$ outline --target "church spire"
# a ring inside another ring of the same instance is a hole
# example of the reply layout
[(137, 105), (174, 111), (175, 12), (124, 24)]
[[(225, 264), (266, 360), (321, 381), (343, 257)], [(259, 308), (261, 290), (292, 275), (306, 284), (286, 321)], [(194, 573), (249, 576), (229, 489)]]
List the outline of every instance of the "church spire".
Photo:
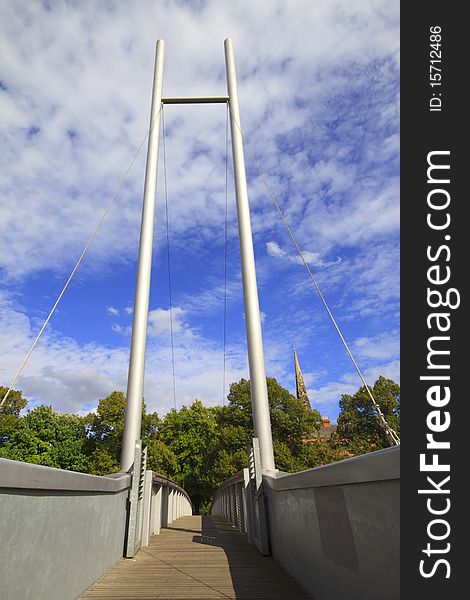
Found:
[(295, 348), (294, 349), (294, 362), (295, 366), (296, 388), (296, 393), (297, 399), (301, 400), (307, 408), (311, 410), (311, 407), (307, 393), (303, 377), (300, 367), (297, 355)]

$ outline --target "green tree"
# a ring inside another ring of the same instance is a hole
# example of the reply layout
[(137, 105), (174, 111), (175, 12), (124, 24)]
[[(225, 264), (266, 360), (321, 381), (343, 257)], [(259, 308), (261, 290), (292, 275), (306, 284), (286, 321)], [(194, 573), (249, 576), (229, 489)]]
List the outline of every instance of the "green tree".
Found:
[[(104, 399), (100, 399), (96, 411), (87, 415), (86, 420), (88, 435), (88, 453), (90, 457), (89, 467), (90, 473), (103, 475), (119, 471), (126, 402), (125, 395), (120, 391), (114, 391)], [(157, 464), (158, 456), (151, 453), (158, 451), (157, 446), (149, 442), (156, 439), (160, 422), (157, 413), (147, 414), (144, 401), (142, 411), (142, 440), (148, 447), (148, 456), (149, 464)], [(167, 457), (170, 462), (172, 457)]]
[[(276, 465), (280, 470), (291, 472), (309, 468), (305, 460), (305, 440), (315, 435), (321, 427), (321, 417), (318, 411), (309, 409), (300, 401), (279, 384), (274, 378), (267, 378), (268, 401), (270, 409), (273, 440), (273, 447)], [(253, 436), (253, 427), (250, 384), (249, 380), (241, 379), (240, 382), (231, 384), (228, 396), (228, 406), (219, 410), (218, 420), (221, 431), (221, 438), (228, 441), (223, 443), (227, 451), (236, 451), (239, 458), (243, 458), (246, 466), (246, 448)]]
[(86, 419), (88, 434), (88, 452), (90, 456), (89, 473), (103, 475), (119, 471), (126, 399), (123, 393), (119, 391), (114, 391), (104, 399), (100, 399), (96, 411), (87, 415)]
[[(22, 396), (22, 392), (17, 390), (12, 390), (6, 400), (0, 408), (0, 447), (9, 441), (12, 435), (19, 425), (20, 421), (20, 411), (25, 408), (27, 404), (27, 400)], [(9, 389), (0, 385), (0, 402), (5, 396), (8, 390)]]
[(353, 456), (349, 449), (342, 444), (338, 434), (334, 433), (327, 437), (319, 437), (305, 443), (302, 452), (302, 459), (306, 469), (314, 468), (342, 460)]
[(173, 453), (176, 458), (178, 466), (178, 472), (174, 474), (176, 481), (181, 484), (191, 497), (197, 513), (202, 504), (209, 499), (213, 492), (215, 485), (212, 469), (215, 453), (217, 452), (219, 435), (213, 410), (204, 406), (200, 401), (195, 400), (190, 407), (183, 406), (180, 411), (172, 410), (165, 416), (161, 426), (161, 438), (163, 442)]
[(246, 448), (232, 451), (226, 449), (219, 446), (218, 450), (214, 453), (211, 467), (212, 473), (212, 479), (214, 483), (214, 488), (218, 487), (227, 479), (248, 466), (248, 453)]
[(173, 451), (164, 443), (159, 439), (154, 436), (146, 439), (145, 443), (147, 447), (147, 468), (171, 479), (175, 479), (179, 471), (179, 467), (177, 458)]
[[(337, 435), (342, 439), (343, 444), (347, 446), (353, 454), (361, 454), (390, 446), (385, 433), (378, 420), (376, 411), (364, 386), (353, 395), (343, 394), (340, 401), (340, 413), (338, 417)], [(380, 376), (373, 386), (372, 393), (389, 425), (399, 434), (400, 428), (400, 388), (398, 384), (387, 378)]]
[(239, 470), (247, 465), (248, 457), (247, 444), (252, 439), (253, 427), (251, 421), (251, 415), (247, 416), (242, 408), (230, 402), (228, 405), (222, 407), (218, 406), (211, 409), (214, 418), (217, 425), (218, 439), (217, 449), (214, 455), (215, 479), (219, 484)]
[(307, 469), (308, 468), (303, 451), (299, 452), (294, 452), (287, 443), (277, 440), (273, 440), (273, 447), (276, 467), (281, 471), (292, 473)]
[(88, 464), (86, 449), (87, 440), (84, 419), (78, 415), (68, 414), (60, 414), (53, 411), (52, 407), (41, 405), (27, 413), (20, 421), (19, 425), (12, 433), (9, 441), (4, 444), (0, 451), (1, 457), (68, 470), (86, 472)]

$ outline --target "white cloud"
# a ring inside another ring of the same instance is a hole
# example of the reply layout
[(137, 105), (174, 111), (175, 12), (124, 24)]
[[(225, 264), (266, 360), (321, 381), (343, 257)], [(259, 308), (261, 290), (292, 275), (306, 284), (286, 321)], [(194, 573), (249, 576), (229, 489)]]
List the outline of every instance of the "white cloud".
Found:
[[(57, 411), (85, 413), (96, 407), (98, 399), (106, 396), (115, 389), (126, 391), (129, 350), (127, 346), (114, 348), (101, 344), (79, 344), (74, 339), (58, 336), (50, 325), (45, 331), (15, 387), (22, 390), (25, 396), (30, 399), (30, 406), (39, 403), (51, 404)], [(220, 345), (194, 334), (180, 320), (184, 312), (176, 306), (175, 357), (177, 400), (178, 408), (184, 403), (189, 404), (197, 397), (208, 405), (222, 404), (223, 352)], [(173, 390), (168, 318), (168, 311), (157, 309), (152, 312), (152, 334), (148, 341), (146, 364), (145, 397), (148, 408), (163, 414), (173, 407)], [(33, 334), (30, 321), (16, 303), (0, 294), (0, 353), (3, 359), (0, 365), (0, 381), (7, 386), (32, 342)], [(244, 344), (230, 344), (227, 349), (225, 396), (229, 383), (247, 376), (247, 362)], [(114, 329), (122, 333), (118, 324)]]
[[(0, 234), (10, 250), (0, 257), (0, 264), (11, 279), (46, 268), (68, 270), (79, 253), (147, 129), (155, 37), (166, 38), (165, 94), (225, 93), (223, 37), (232, 34), (237, 60), (244, 131), (276, 192), (285, 193), (285, 177), (289, 177), (293, 191), (287, 216), (304, 239), (316, 237), (322, 257), (335, 243), (352, 243), (398, 229), (397, 188), (379, 181), (368, 190), (362, 169), (341, 159), (364, 146), (376, 166), (386, 152), (388, 166), (391, 152), (397, 157), (396, 136), (388, 134), (386, 145), (374, 132), (366, 141), (353, 139), (361, 130), (351, 121), (351, 132), (341, 130), (342, 147), (329, 127), (334, 117), (330, 103), (335, 96), (343, 102), (353, 73), (355, 85), (369, 86), (373, 75), (374, 94), (379, 98), (377, 128), (397, 123), (396, 72), (398, 61), (398, 3), (339, 2), (297, 0), (276, 5), (241, 0), (236, 3), (207, 2), (196, 12), (188, 3), (139, 3), (133, 5), (79, 4), (54, 5), (48, 11), (42, 3), (15, 2), (15, 7), (1, 7), (2, 39), (2, 81), (6, 90), (0, 90), (3, 117), (0, 131), (4, 159)], [(172, 234), (206, 241), (212, 237), (224, 218), (224, 149), (225, 109), (216, 106), (182, 107), (166, 107)], [(146, 151), (142, 152), (82, 267), (93, 270), (136, 255), (140, 217), (139, 210)], [(261, 197), (266, 194), (260, 182), (250, 182), (254, 230), (268, 230), (277, 217)], [(293, 150), (281, 151), (276, 140), (285, 138), (295, 144)], [(349, 196), (330, 204), (324, 192)], [(191, 211), (187, 210), (187, 198), (191, 198)]]
[(215, 310), (219, 310), (223, 307), (226, 294), (227, 303), (231, 303), (242, 299), (242, 291), (241, 274), (237, 273), (231, 277), (226, 286), (219, 282), (214, 285), (198, 289), (197, 293), (188, 294), (183, 292), (179, 297), (179, 303), (186, 307), (183, 309), (192, 315), (205, 314), (212, 314)]
[[(30, 274), (62, 277), (70, 271), (147, 130), (156, 37), (166, 40), (164, 91), (165, 95), (226, 93), (222, 38), (232, 35), (236, 54), (243, 130), (311, 266), (320, 268), (319, 280), (347, 320), (381, 315), (398, 307), (398, 84), (399, 2), (299, 0), (280, 3), (243, 1), (224, 3), (210, 0), (197, 6), (188, 2), (88, 3), (34, 3), (20, 0), (0, 6), (2, 68), (0, 96), (2, 160), (0, 233), (5, 251), (0, 253), (1, 282), (12, 289)], [(225, 211), (225, 106), (167, 106), (165, 110), (168, 184), (172, 250), (189, 252), (191, 259), (223, 242)], [(83, 345), (48, 328), (20, 381), (30, 396), (53, 402), (59, 410), (78, 410), (115, 387), (124, 388), (127, 374), (128, 347), (110, 348), (101, 343)], [(173, 313), (179, 401), (197, 396), (212, 404), (220, 397), (221, 349), (216, 343), (202, 338), (196, 317), (209, 314), (223, 302), (224, 287), (212, 280), (210, 289), (193, 295), (180, 293)], [(126, 266), (137, 257), (145, 153), (145, 144), (77, 275), (111, 272), (116, 261)], [(274, 242), (286, 234), (247, 153), (250, 205), (258, 262), (258, 277), (264, 284), (282, 263), (299, 264), (289, 242)], [(157, 308), (150, 312), (146, 398), (149, 405), (165, 412), (172, 405), (168, 310)], [(4, 298), (2, 308), (3, 381), (12, 376), (32, 337), (31, 323), (20, 306)], [(289, 336), (283, 317), (267, 309), (270, 327), (279, 327), (267, 344), (269, 372), (290, 378), (282, 345)], [(357, 351), (369, 363), (386, 364), (385, 341), (366, 335), (357, 340)], [(229, 374), (233, 381), (246, 373), (246, 355), (242, 342), (230, 348)], [(288, 318), (299, 320), (296, 335), (304, 339), (318, 323), (318, 317), (296, 309)], [(163, 169), (160, 163), (156, 215), (156, 240), (164, 237)], [(286, 286), (298, 301), (311, 287), (309, 280)], [(228, 300), (234, 302), (241, 298), (241, 278), (228, 283)], [(229, 242), (238, 243), (235, 209), (229, 213)], [(108, 305), (112, 317), (130, 315), (133, 308)], [(120, 322), (112, 325), (113, 331), (128, 336), (130, 328)], [(317, 383), (317, 371), (311, 377), (326, 399), (334, 392)], [(230, 167), (229, 192), (234, 198)]]
[(280, 248), (278, 244), (274, 241), (270, 241), (266, 243), (266, 247), (267, 251), (270, 256), (278, 257), (282, 257), (286, 256), (286, 252)]
[[(334, 414), (335, 419), (338, 412), (338, 403), (342, 394), (353, 394), (362, 386), (362, 382), (356, 372), (350, 372), (337, 381), (333, 381), (312, 390), (310, 400), (313, 407), (317, 407), (321, 413), (330, 416)], [(398, 359), (363, 370), (363, 374), (368, 384), (371, 388), (380, 375), (381, 375), (399, 383), (400, 379), (400, 367)]]
[[(332, 261), (324, 261), (321, 257), (319, 253), (315, 252), (311, 252), (307, 250), (303, 250), (302, 254), (306, 262), (310, 265), (316, 267), (325, 267), (335, 265), (341, 262), (343, 260), (339, 257)], [(298, 264), (304, 264), (300, 256), (295, 257), (295, 259)]]
[(107, 309), (108, 314), (114, 316), (118, 316), (119, 314), (119, 310), (116, 308), (112, 306), (108, 306)]
[[(126, 379), (127, 350), (120, 348), (111, 348), (94, 344), (80, 345), (73, 339), (56, 335), (49, 325), (41, 338), (15, 387), (22, 390), (25, 396), (42, 403), (51, 404), (54, 408), (63, 412), (86, 412), (90, 404), (96, 403), (97, 399), (106, 395), (116, 388), (122, 389)], [(11, 298), (0, 294), (0, 324), (2, 332), (0, 339), (0, 352), (2, 359), (0, 370), (0, 379), (5, 386), (9, 384), (32, 343), (35, 334), (28, 318)]]
[[(272, 257), (287, 259), (288, 261), (303, 265), (302, 258), (297, 254), (289, 254), (284, 250), (274, 241), (270, 241), (266, 243), (267, 253)], [(309, 266), (316, 267), (326, 267), (335, 265), (341, 262), (341, 258), (339, 257), (332, 261), (327, 261), (323, 260), (318, 252), (313, 252), (306, 250), (301, 250), (303, 257)]]
[(181, 307), (174, 307), (170, 310), (172, 311), (159, 308), (149, 311), (148, 324), (148, 333), (152, 336), (156, 336), (164, 332), (170, 332), (171, 325), (174, 333), (180, 332), (185, 326), (182, 320), (185, 312)]
[[(378, 316), (388, 315), (397, 320), (399, 312), (399, 294), (400, 290), (399, 281), (400, 272), (399, 253), (397, 246), (392, 243), (386, 243), (362, 247), (337, 264), (334, 269), (326, 269), (314, 273), (320, 288), (329, 302), (331, 308), (336, 316), (341, 316), (340, 322), (357, 321), (361, 318), (374, 318)], [(287, 288), (293, 296), (310, 297), (316, 293), (308, 276), (299, 277), (295, 274), (290, 277), (291, 285)]]
[(372, 359), (375, 361), (388, 361), (399, 356), (400, 345), (399, 340), (399, 332), (395, 330), (391, 331), (388, 331), (374, 337), (360, 337), (355, 340), (353, 346), (354, 352), (359, 358)]

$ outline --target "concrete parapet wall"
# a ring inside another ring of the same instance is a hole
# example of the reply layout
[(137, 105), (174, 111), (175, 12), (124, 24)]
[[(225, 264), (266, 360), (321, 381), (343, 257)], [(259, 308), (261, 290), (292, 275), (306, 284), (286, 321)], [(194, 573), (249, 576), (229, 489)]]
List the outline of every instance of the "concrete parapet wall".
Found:
[(226, 518), (243, 533), (247, 533), (249, 542), (252, 543), (252, 534), (251, 513), (247, 506), (247, 493), (246, 489), (249, 484), (249, 476), (248, 469), (244, 469), (223, 483), (214, 496), (211, 511), (212, 515), (222, 516)]
[(271, 552), (282, 565), (305, 589), (316, 600), (399, 600), (399, 470), (400, 448), (391, 448), (318, 468), (294, 474), (279, 474), (276, 478), (264, 475), (263, 482), (267, 499)]
[(2, 546), (2, 558), (0, 562), (0, 597), (4, 600), (74, 600), (122, 557), (126, 526), (126, 505), (131, 476), (127, 475), (100, 477), (65, 471), (0, 458), (0, 538)]
[(189, 496), (184, 489), (171, 480), (161, 475), (147, 471), (146, 478), (147, 486), (144, 499), (145, 513), (148, 517), (144, 524), (144, 529), (142, 546), (148, 545), (150, 536), (159, 534), (162, 527), (168, 527), (174, 520), (183, 516), (187, 516), (192, 515), (192, 504)]
[[(0, 600), (74, 600), (124, 556), (129, 514), (128, 503), (132, 475), (120, 473), (102, 477), (73, 472), (4, 459), (0, 459), (0, 538), (2, 549), (0, 564)], [(192, 514), (191, 500), (186, 492), (174, 482), (159, 474), (147, 471), (145, 476), (141, 511), (143, 511), (141, 545), (148, 545), (150, 537), (179, 517)]]

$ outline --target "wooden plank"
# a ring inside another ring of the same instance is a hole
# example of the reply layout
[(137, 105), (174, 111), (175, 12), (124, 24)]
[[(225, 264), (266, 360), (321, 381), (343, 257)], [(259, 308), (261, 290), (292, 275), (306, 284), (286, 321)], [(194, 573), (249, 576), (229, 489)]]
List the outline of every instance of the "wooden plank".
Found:
[(140, 549), (133, 559), (122, 559), (84, 594), (79, 599), (84, 600), (111, 598), (115, 600), (214, 600), (230, 599), (261, 600), (306, 600), (310, 598), (272, 557), (262, 557), (255, 548), (247, 543), (246, 537), (220, 517), (192, 516), (179, 518), (167, 528), (163, 528), (160, 535), (152, 537), (149, 546)]

